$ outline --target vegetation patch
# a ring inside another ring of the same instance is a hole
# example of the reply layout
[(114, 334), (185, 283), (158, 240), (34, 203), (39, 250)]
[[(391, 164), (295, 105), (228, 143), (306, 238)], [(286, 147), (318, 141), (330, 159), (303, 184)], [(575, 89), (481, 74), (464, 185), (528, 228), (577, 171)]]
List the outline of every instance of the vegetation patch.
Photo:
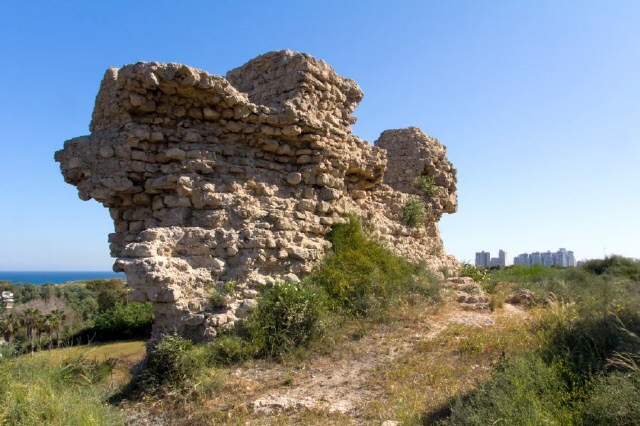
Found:
[[(535, 341), (532, 352), (506, 358), (497, 364), (487, 379), (478, 385), (478, 390), (458, 396), (442, 410), (434, 410), (424, 416), (424, 424), (460, 425), (509, 424), (544, 424), (619, 425), (636, 424), (640, 410), (640, 316), (638, 308), (639, 282), (634, 280), (636, 270), (640, 265), (627, 259), (607, 259), (589, 262), (582, 268), (557, 269), (540, 267), (514, 267), (494, 272), (491, 277), (492, 282), (500, 283), (505, 278), (509, 280), (511, 288), (530, 288), (539, 300), (546, 300), (545, 306), (530, 332)], [(464, 348), (473, 352), (482, 346), (467, 341)]]
[(425, 218), (424, 206), (422, 202), (416, 198), (413, 197), (408, 199), (404, 205), (401, 210), (401, 219), (402, 223), (409, 227), (416, 228), (424, 224)]
[(423, 191), (429, 196), (433, 197), (439, 194), (440, 189), (437, 185), (435, 179), (431, 176), (424, 175), (417, 178), (417, 184), (419, 188)]
[(81, 357), (72, 359), (53, 365), (48, 364), (43, 360), (24, 356), (0, 363), (0, 424), (5, 425), (102, 425), (120, 425), (124, 423), (124, 414), (115, 407), (105, 403), (110, 395), (109, 380), (112, 367), (111, 363), (87, 360)]
[(433, 276), (423, 267), (414, 264), (395, 254), (367, 234), (358, 218), (350, 217), (348, 223), (335, 226), (330, 235), (332, 250), (327, 256), (323, 265), (310, 276), (308, 281), (324, 289), (327, 292), (331, 306), (353, 316), (385, 316), (394, 304), (413, 295), (419, 295), (433, 300), (437, 299), (440, 288)]
[(258, 306), (247, 327), (249, 336), (255, 346), (258, 354), (273, 358), (278, 358), (296, 348), (305, 345), (322, 335), (324, 329), (323, 318), (327, 315), (326, 294), (323, 289), (317, 287), (310, 282), (296, 283), (280, 283), (262, 295)]

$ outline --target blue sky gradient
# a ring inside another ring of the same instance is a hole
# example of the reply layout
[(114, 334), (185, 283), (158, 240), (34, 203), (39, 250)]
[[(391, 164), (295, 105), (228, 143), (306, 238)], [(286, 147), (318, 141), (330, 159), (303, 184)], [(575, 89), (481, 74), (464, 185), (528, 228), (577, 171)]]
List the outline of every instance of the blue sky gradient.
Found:
[(339, 74), (356, 80), (366, 94), (355, 114), (359, 120), (353, 132), (372, 143), (384, 129), (416, 126), (448, 146), (448, 156), (459, 172), (459, 213), (442, 217), (441, 230), (446, 250), (461, 260), (473, 260), (475, 251), (506, 249), (510, 258), (520, 253), (565, 247), (575, 252), (578, 259), (617, 254), (640, 258), (640, 2), (634, 1), (355, 1), (272, 1), (214, 2), (124, 1), (114, 0), (108, 2), (66, 1), (0, 2), (0, 94), (0, 122), (2, 145), (0, 160), (0, 270), (109, 270), (112, 264), (106, 236), (114, 229), (107, 210), (94, 201), (81, 202), (74, 187), (65, 184), (52, 155), (67, 139), (86, 134), (99, 84), (107, 67), (142, 61), (181, 62), (220, 75), (269, 50), (289, 49), (308, 53), (329, 63)]

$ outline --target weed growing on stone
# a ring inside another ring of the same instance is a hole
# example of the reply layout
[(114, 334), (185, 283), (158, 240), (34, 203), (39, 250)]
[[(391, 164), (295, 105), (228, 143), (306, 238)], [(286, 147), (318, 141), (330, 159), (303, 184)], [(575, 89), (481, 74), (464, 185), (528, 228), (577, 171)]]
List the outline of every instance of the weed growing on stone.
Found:
[(405, 204), (402, 208), (401, 213), (401, 221), (407, 226), (415, 228), (420, 226), (424, 224), (425, 218), (424, 207), (422, 203), (416, 198), (411, 197)]
[(426, 176), (425, 175), (417, 177), (417, 184), (419, 188), (423, 191), (429, 196), (433, 197), (439, 194), (440, 189), (436, 184), (435, 179), (431, 176)]

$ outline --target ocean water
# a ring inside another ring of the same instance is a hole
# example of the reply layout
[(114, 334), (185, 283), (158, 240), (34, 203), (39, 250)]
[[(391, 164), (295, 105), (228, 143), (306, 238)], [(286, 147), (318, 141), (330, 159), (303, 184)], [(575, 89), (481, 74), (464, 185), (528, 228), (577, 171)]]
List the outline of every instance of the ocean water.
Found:
[(0, 281), (11, 281), (15, 284), (22, 283), (43, 284), (48, 283), (59, 284), (71, 281), (78, 281), (96, 279), (126, 278), (125, 274), (121, 273), (117, 273), (110, 271), (0, 271)]

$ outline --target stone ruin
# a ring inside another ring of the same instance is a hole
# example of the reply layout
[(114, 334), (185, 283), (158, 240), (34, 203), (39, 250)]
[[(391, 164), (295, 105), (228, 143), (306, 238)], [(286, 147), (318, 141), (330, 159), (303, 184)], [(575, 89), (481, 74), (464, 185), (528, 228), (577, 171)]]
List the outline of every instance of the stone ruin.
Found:
[[(280, 51), (264, 54), (220, 77), (185, 65), (143, 62), (107, 70), (99, 89), (88, 136), (71, 139), (54, 156), (67, 183), (77, 186), (81, 200), (95, 199), (109, 209), (116, 231), (108, 236), (115, 270), (124, 272), (133, 291), (132, 301), (152, 301), (156, 308), (154, 336), (173, 331), (198, 341), (214, 338), (219, 327), (232, 327), (253, 311), (259, 287), (286, 280), (296, 281), (316, 267), (330, 246), (326, 237), (334, 224), (345, 222), (347, 213), (361, 216), (374, 235), (391, 249), (413, 261), (426, 261), (433, 270), (455, 269), (458, 261), (445, 254), (437, 225), (442, 214), (457, 211), (456, 171), (445, 156), (446, 147), (416, 128), (384, 131), (374, 146), (352, 134), (350, 126), (357, 120), (351, 115), (364, 94), (354, 81), (342, 77), (323, 61), (301, 53)], [(426, 223), (416, 227), (406, 226), (401, 220), (403, 206), (411, 197), (422, 202)], [(421, 176), (427, 177), (430, 189), (418, 184)]]

